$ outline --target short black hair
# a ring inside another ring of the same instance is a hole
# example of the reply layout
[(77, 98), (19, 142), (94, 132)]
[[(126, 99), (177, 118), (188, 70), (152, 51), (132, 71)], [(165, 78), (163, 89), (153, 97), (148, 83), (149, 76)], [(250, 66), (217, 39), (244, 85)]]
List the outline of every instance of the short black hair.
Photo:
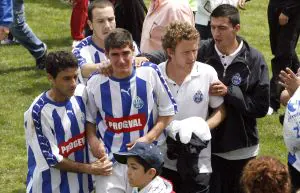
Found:
[(115, 28), (117, 29), (112, 30), (105, 39), (104, 41), (105, 45), (105, 51), (108, 52), (112, 48), (123, 48), (127, 46), (129, 46), (132, 50), (134, 49), (133, 44), (133, 39), (131, 34), (128, 30), (120, 28)]
[(46, 72), (50, 74), (53, 78), (56, 78), (59, 72), (64, 70), (68, 68), (78, 68), (78, 63), (76, 59), (71, 52), (63, 51), (55, 51), (57, 52), (52, 52), (47, 55), (45, 61), (46, 68)]
[(240, 16), (239, 12), (237, 8), (229, 4), (221, 4), (213, 10), (210, 17), (228, 17), (232, 25), (235, 26), (238, 24), (240, 24)]
[(101, 8), (112, 7), (114, 11), (114, 5), (108, 0), (95, 0), (89, 4), (88, 9), (88, 18), (91, 22), (93, 18), (93, 16), (92, 11), (96, 8)]
[[(149, 166), (151, 165), (149, 164), (145, 161), (145, 160), (138, 156), (129, 156), (133, 158), (134, 158), (136, 162), (137, 162), (141, 165), (143, 166), (144, 170), (144, 172), (146, 172), (150, 169), (154, 167)], [(155, 177), (161, 174), (163, 165), (161, 167), (157, 169), (157, 168), (153, 168), (156, 170), (156, 172)]]

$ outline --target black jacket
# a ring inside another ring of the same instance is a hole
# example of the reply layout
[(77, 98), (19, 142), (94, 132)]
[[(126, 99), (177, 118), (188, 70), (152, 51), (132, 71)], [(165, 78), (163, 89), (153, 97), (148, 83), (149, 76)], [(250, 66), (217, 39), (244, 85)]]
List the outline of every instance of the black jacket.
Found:
[(299, 13), (300, 9), (300, 1), (298, 0), (270, 0), (269, 2), (269, 6), (280, 9), (280, 13), (281, 12), (290, 17), (294, 14)]
[[(210, 38), (209, 40), (201, 41), (197, 61), (206, 63), (212, 66), (218, 72), (218, 77), (228, 88), (228, 93), (224, 98), (224, 102), (226, 109), (226, 118), (217, 128), (212, 131), (212, 152), (217, 153), (226, 152), (258, 144), (258, 135), (256, 119), (265, 116), (268, 110), (269, 104), (269, 83), (268, 68), (262, 55), (255, 49), (249, 46), (247, 42), (243, 40), (244, 44), (238, 55), (227, 68), (226, 73), (214, 46), (214, 41)], [(238, 37), (238, 42), (242, 39)]]

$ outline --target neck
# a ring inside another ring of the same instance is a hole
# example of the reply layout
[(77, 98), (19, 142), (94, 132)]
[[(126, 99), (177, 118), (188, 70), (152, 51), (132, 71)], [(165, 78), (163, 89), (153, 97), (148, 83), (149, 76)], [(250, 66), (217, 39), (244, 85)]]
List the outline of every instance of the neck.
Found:
[(238, 47), (239, 45), (239, 43), (236, 38), (232, 44), (230, 44), (232, 45), (227, 47), (221, 48), (218, 47), (219, 51), (223, 54), (228, 56), (229, 55), (233, 53)]
[(187, 76), (191, 73), (192, 69), (192, 68), (186, 65), (185, 66), (187, 67), (183, 68), (179, 66), (175, 64), (177, 63), (172, 63), (171, 59), (170, 61), (169, 59), (166, 65), (166, 73), (169, 78), (175, 82), (177, 83), (175, 84), (181, 85)]
[(55, 102), (64, 102), (68, 100), (70, 98), (65, 96), (64, 96), (60, 94), (60, 93), (57, 89), (53, 88), (52, 87), (49, 91), (49, 97)]
[(132, 72), (132, 70), (129, 71), (131, 72), (125, 73), (119, 73), (113, 72), (112, 77), (119, 79), (123, 79), (131, 76)]
[(94, 34), (92, 36), (92, 40), (94, 44), (95, 44), (100, 48), (104, 50), (105, 46), (104, 44), (104, 40), (100, 39)]

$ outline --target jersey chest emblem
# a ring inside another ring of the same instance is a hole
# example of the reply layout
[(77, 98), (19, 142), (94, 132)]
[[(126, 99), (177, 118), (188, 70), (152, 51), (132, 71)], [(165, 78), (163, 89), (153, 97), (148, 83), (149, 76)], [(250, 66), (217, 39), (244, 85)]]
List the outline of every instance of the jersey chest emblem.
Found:
[(193, 98), (194, 102), (198, 104), (203, 100), (203, 95), (201, 91), (199, 90), (194, 94)]
[(139, 97), (137, 96), (133, 101), (133, 106), (137, 109), (141, 109), (144, 105), (144, 104), (143, 100)]
[(236, 86), (240, 85), (242, 79), (239, 73), (236, 73), (236, 75), (235, 73), (231, 79), (232, 84)]

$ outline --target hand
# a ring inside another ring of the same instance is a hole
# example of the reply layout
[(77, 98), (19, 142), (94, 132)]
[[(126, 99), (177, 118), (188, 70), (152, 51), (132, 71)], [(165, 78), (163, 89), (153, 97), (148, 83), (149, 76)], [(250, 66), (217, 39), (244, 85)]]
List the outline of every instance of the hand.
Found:
[(135, 57), (135, 67), (139, 67), (142, 66), (143, 61), (144, 62), (148, 62), (149, 60), (145, 57)]
[(288, 23), (289, 17), (282, 13), (279, 15), (279, 24), (282, 26), (286, 25)]
[(226, 95), (228, 90), (227, 91), (227, 86), (222, 83), (221, 81), (216, 81), (218, 82), (215, 82), (210, 85), (209, 92), (211, 96), (224, 96)]
[(6, 39), (9, 33), (9, 28), (4, 26), (0, 26), (0, 40), (2, 40)]
[(238, 7), (243, 10), (245, 10), (245, 1), (247, 0), (238, 0)]
[(300, 79), (290, 68), (286, 68), (286, 71), (284, 71), (282, 70), (279, 75), (279, 77), (281, 81), (279, 81), (279, 84), (283, 86), (288, 92), (291, 97), (300, 85)]
[(101, 61), (103, 62), (99, 63), (98, 68), (98, 72), (103, 75), (106, 76), (111, 76), (113, 73), (113, 69), (111, 64), (109, 60), (105, 61)]
[(91, 168), (91, 174), (96, 175), (101, 175), (108, 176), (112, 174), (112, 163), (108, 158), (106, 155), (96, 161), (90, 164)]
[(126, 145), (128, 149), (128, 150), (132, 148), (132, 147), (136, 142), (140, 142), (149, 143), (149, 144), (153, 142), (154, 141), (151, 141), (145, 134), (145, 136), (138, 138), (138, 139), (127, 144)]

